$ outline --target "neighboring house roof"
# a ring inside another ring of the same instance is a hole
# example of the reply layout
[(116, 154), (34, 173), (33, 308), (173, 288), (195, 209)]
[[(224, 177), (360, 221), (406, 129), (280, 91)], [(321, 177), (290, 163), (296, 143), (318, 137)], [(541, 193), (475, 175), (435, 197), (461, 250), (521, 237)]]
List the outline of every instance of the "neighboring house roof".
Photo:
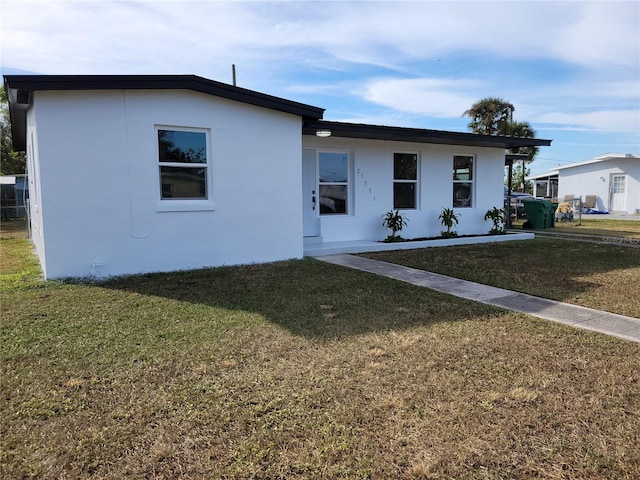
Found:
[(340, 137), (409, 142), (469, 146), (491, 147), (509, 149), (531, 146), (547, 146), (551, 145), (551, 140), (475, 134), (475, 133), (445, 131), (437, 130), (373, 125), (317, 120), (306, 120), (303, 126), (303, 134), (310, 135), (315, 135), (318, 130), (331, 130), (331, 136)]
[(526, 180), (533, 180), (547, 178), (556, 176), (557, 177), (559, 173), (557, 170), (553, 170), (546, 173), (539, 174), (528, 176), (527, 175)]
[(582, 161), (574, 163), (556, 167), (556, 170), (562, 170), (581, 166), (596, 163), (608, 161), (612, 160), (625, 159), (640, 159), (640, 155), (611, 153), (607, 153), (609, 154), (602, 155), (589, 160)]
[(626, 160), (631, 159), (636, 159), (640, 160), (640, 155), (612, 153), (608, 153), (591, 159), (555, 167), (555, 169), (545, 173), (533, 175), (526, 177), (527, 180), (533, 180), (541, 178), (545, 178), (554, 176), (558, 176), (561, 170), (569, 169), (586, 165), (603, 162), (622, 159)]
[(230, 85), (193, 75), (9, 75), (4, 77), (5, 87), (9, 101), (13, 142), (15, 150), (26, 150), (26, 113), (34, 91), (55, 90), (113, 90), (186, 89), (287, 113), (298, 115), (304, 119), (303, 134), (313, 135), (320, 129), (331, 130), (333, 136), (340, 137), (438, 144), (489, 147), (509, 149), (532, 146), (549, 146), (552, 140), (483, 135), (470, 133), (411, 128), (326, 121), (322, 120), (324, 109)]
[(324, 113), (324, 109), (269, 95), (192, 75), (8, 75), (4, 77), (5, 89), (8, 98), (11, 117), (13, 143), (16, 150), (24, 150), (26, 146), (26, 114), (33, 91), (72, 90), (190, 90), (282, 112), (298, 115), (304, 119), (321, 119)]

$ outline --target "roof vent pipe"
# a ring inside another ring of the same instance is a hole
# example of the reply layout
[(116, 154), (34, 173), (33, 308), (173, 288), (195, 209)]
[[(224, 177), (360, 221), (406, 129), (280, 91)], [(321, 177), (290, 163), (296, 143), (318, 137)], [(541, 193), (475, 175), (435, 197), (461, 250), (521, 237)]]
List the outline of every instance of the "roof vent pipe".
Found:
[(232, 75), (233, 85), (235, 88), (236, 84), (236, 68), (235, 64), (232, 64)]

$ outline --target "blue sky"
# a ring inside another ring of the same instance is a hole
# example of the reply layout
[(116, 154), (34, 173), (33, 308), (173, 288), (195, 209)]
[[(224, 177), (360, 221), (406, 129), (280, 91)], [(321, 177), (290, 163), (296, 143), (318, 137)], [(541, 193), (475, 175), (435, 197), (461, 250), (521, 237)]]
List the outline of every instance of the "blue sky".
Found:
[(640, 153), (640, 1), (577, 1), (370, 1), (113, 1), (103, 0), (31, 2), (27, 0), (0, 0), (2, 74), (194, 74), (231, 84), (232, 64), (236, 65), (238, 86), (325, 108), (325, 119), (467, 132), (467, 119), (461, 115), (474, 101), (493, 95), (515, 104), (514, 119), (531, 123), (540, 138), (553, 139), (552, 147), (543, 147), (530, 169), (533, 174), (607, 153)]

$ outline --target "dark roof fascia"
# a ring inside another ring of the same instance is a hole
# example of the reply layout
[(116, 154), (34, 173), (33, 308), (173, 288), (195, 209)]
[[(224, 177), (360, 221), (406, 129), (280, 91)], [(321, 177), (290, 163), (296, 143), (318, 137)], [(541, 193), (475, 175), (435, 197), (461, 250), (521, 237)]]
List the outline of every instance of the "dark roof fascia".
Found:
[(26, 142), (26, 113), (34, 91), (112, 90), (190, 90), (252, 105), (299, 116), (306, 120), (314, 120), (321, 119), (324, 113), (324, 109), (274, 96), (211, 80), (194, 75), (4, 75), (5, 91), (8, 97), (12, 126), (12, 134), (15, 150), (24, 150)]
[(316, 121), (305, 121), (303, 125), (303, 135), (315, 135), (317, 130), (331, 130), (331, 136), (335, 137), (354, 138), (378, 140), (423, 143), (468, 146), (489, 147), (509, 149), (531, 146), (550, 146), (552, 140), (484, 135), (471, 133), (412, 128), (338, 122), (320, 120)]
[(193, 75), (41, 75), (10, 75), (5, 77), (5, 85), (12, 89), (33, 91), (40, 90), (94, 90), (179, 89), (191, 90), (249, 104), (283, 112), (298, 115), (305, 119), (321, 119), (325, 109), (258, 92)]

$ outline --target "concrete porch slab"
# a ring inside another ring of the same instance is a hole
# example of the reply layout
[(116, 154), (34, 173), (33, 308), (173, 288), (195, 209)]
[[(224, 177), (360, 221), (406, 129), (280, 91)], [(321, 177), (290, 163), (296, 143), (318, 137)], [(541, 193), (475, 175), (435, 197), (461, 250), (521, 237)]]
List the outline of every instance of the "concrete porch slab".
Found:
[(341, 254), (375, 252), (380, 251), (402, 250), (459, 245), (526, 240), (533, 239), (536, 234), (528, 232), (521, 233), (508, 233), (505, 235), (492, 235), (473, 237), (466, 237), (447, 239), (440, 239), (391, 243), (384, 243), (379, 241), (367, 240), (362, 240), (331, 242), (325, 242), (317, 237), (305, 237), (304, 242), (304, 256), (320, 256)]

